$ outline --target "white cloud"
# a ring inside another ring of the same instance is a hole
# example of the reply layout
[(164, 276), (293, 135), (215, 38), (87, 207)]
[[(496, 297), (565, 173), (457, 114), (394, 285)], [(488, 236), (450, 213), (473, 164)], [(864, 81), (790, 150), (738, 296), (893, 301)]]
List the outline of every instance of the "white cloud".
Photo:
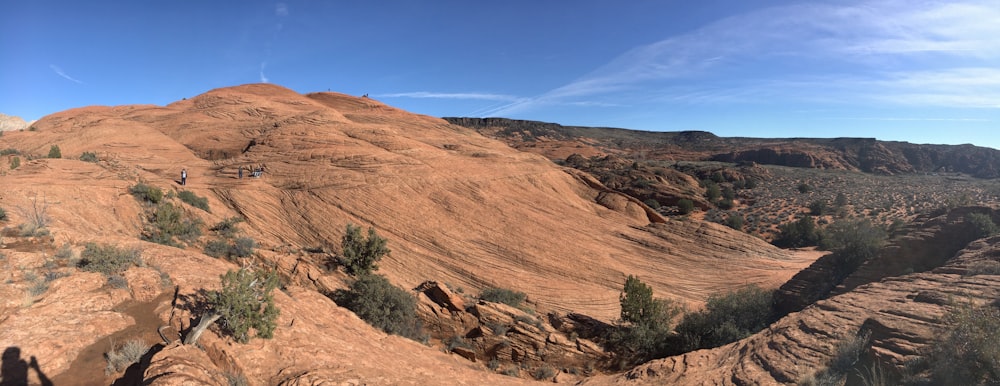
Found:
[(1000, 69), (1000, 25), (1000, 1), (936, 1), (880, 0), (836, 4), (800, 4), (768, 8), (719, 20), (692, 32), (631, 49), (579, 79), (534, 97), (514, 100), (489, 112), (496, 115), (509, 115), (546, 106), (571, 104), (583, 99), (645, 99), (662, 103), (726, 103), (759, 102), (761, 98), (837, 103), (872, 102), (957, 107), (1000, 107)]
[(265, 75), (264, 71), (266, 67), (266, 62), (262, 62), (260, 66), (259, 77), (260, 75), (260, 82), (263, 83), (269, 83), (269, 79)]
[(275, 15), (279, 17), (285, 17), (289, 16), (289, 12), (288, 5), (285, 3), (277, 3), (275, 7)]
[(66, 79), (79, 84), (83, 84), (83, 82), (72, 77), (67, 74), (59, 67), (55, 65), (50, 64), (49, 67), (58, 75)]

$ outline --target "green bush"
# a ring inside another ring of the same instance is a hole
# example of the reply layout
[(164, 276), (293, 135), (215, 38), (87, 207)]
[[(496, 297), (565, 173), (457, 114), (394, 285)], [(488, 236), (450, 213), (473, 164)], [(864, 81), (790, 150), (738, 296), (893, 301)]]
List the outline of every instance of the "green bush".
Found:
[(714, 202), (721, 197), (721, 190), (718, 184), (710, 181), (703, 181), (706, 191), (705, 196), (710, 202)]
[(256, 246), (255, 242), (252, 238), (246, 237), (240, 237), (231, 242), (226, 239), (219, 239), (213, 240), (207, 243), (204, 250), (207, 255), (218, 258), (248, 257), (253, 254), (253, 251)]
[(8, 148), (6, 149), (0, 150), (0, 156), (12, 155), (16, 155), (20, 154), (19, 150), (12, 148)]
[(163, 193), (161, 189), (142, 183), (138, 183), (129, 189), (130, 193), (134, 195), (138, 200), (149, 202), (153, 204), (157, 204), (161, 202), (163, 198)]
[(973, 236), (973, 239), (977, 239), (991, 236), (1000, 232), (1000, 228), (994, 223), (990, 215), (982, 213), (972, 213), (967, 216), (965, 220), (971, 228), (971, 232)]
[(691, 213), (694, 209), (694, 204), (692, 200), (688, 199), (680, 199), (677, 203), (679, 209), (682, 214), (687, 214)]
[(824, 215), (827, 211), (827, 205), (826, 201), (822, 200), (816, 200), (809, 205), (810, 213), (811, 215), (818, 216)]
[(532, 376), (537, 380), (541, 381), (550, 380), (557, 374), (556, 370), (550, 366), (544, 364), (544, 366), (537, 368), (532, 372)]
[(525, 293), (508, 289), (491, 287), (483, 290), (480, 294), (479, 299), (490, 302), (506, 304), (519, 309), (526, 298)]
[(350, 310), (371, 325), (387, 333), (399, 335), (416, 340), (423, 339), (420, 321), (416, 314), (416, 300), (409, 292), (394, 286), (383, 276), (372, 274), (366, 274), (359, 277), (351, 284), (348, 290), (339, 290), (329, 295), (337, 304)]
[(853, 272), (866, 261), (875, 257), (887, 237), (882, 228), (874, 225), (867, 219), (860, 220), (839, 220), (827, 226), (820, 244), (820, 248), (834, 252), (838, 260), (837, 267), (837, 274), (842, 278)]
[(210, 230), (217, 232), (221, 236), (227, 238), (233, 238), (240, 230), (235, 225), (245, 221), (242, 217), (233, 217), (227, 218), (213, 226)]
[(347, 273), (353, 276), (358, 276), (370, 273), (378, 269), (376, 262), (391, 251), (386, 246), (387, 240), (377, 235), (376, 231), (369, 227), (367, 239), (361, 235), (361, 228), (352, 224), (347, 224), (346, 228), (346, 232), (342, 239), (342, 253), (339, 261), (346, 269)]
[(716, 347), (742, 339), (765, 328), (772, 322), (773, 316), (772, 307), (773, 291), (765, 290), (753, 285), (738, 290), (710, 296), (706, 303), (705, 309), (697, 312), (686, 314), (676, 328), (677, 333), (681, 336), (687, 350)]
[(777, 237), (772, 242), (773, 245), (784, 248), (796, 248), (817, 245), (821, 238), (821, 233), (816, 228), (815, 222), (812, 216), (807, 215), (794, 222), (783, 224), (778, 227), (779, 233)]
[(88, 243), (80, 255), (80, 260), (77, 265), (85, 271), (101, 273), (107, 276), (119, 275), (126, 271), (130, 266), (139, 266), (143, 265), (141, 253), (138, 249), (124, 249), (108, 244), (100, 245), (93, 243)]
[(181, 209), (168, 202), (163, 202), (151, 213), (150, 220), (150, 225), (143, 234), (142, 239), (162, 244), (173, 246), (177, 245), (175, 238), (179, 239), (187, 243), (191, 243), (201, 236), (201, 220), (188, 218)]
[(936, 385), (1000, 385), (1000, 320), (1000, 311), (995, 304), (978, 307), (963, 305), (953, 310), (946, 315), (940, 331), (940, 338), (924, 348), (920, 359), (910, 364), (910, 372), (915, 373), (917, 377)]
[(806, 183), (803, 182), (798, 185), (797, 188), (798, 191), (803, 194), (811, 192), (813, 189), (811, 186)]
[(83, 152), (79, 158), (81, 161), (94, 163), (98, 162), (98, 158), (95, 152)]
[(726, 218), (725, 225), (735, 230), (742, 231), (745, 224), (745, 220), (743, 216), (738, 213), (732, 213)]
[(609, 329), (603, 338), (605, 347), (615, 355), (619, 368), (623, 369), (648, 360), (666, 356), (670, 351), (672, 320), (681, 313), (681, 308), (674, 305), (670, 300), (653, 298), (652, 289), (636, 277), (628, 275), (620, 299), (622, 324)]
[(6, 221), (8, 218), (8, 216), (6, 212), (3, 208), (0, 208), (0, 221)]
[(221, 315), (221, 324), (223, 332), (233, 337), (237, 342), (244, 343), (248, 342), (250, 338), (249, 329), (255, 329), (256, 337), (268, 339), (272, 338), (280, 311), (274, 303), (272, 292), (279, 284), (277, 275), (272, 272), (254, 271), (246, 268), (242, 268), (236, 271), (229, 271), (221, 277), (222, 288), (218, 291), (208, 292), (208, 302), (214, 311)]
[(16, 156), (15, 156), (11, 158), (10, 165), (10, 169), (13, 170), (19, 167), (20, 165), (20, 158)]
[(56, 145), (52, 145), (50, 148), (47, 158), (62, 158), (60, 148)]
[(182, 201), (197, 208), (201, 209), (207, 212), (210, 212), (207, 198), (198, 196), (190, 191), (180, 191), (178, 194), (178, 198)]

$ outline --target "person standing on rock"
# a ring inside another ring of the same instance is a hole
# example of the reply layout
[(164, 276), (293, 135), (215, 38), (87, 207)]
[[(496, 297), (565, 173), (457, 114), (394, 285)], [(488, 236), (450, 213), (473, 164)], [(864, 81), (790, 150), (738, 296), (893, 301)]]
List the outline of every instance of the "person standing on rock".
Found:
[(186, 169), (182, 169), (181, 174), (181, 184), (182, 186), (186, 185), (187, 172)]
[(243, 170), (242, 166), (239, 166), (238, 169), (238, 178), (241, 179), (243, 178)]

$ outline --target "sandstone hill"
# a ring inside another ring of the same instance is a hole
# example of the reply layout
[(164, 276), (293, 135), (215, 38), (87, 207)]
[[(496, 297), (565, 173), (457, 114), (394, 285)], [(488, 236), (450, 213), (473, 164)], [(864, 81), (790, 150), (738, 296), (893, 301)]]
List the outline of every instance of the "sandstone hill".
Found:
[(680, 132), (650, 132), (613, 128), (564, 126), (552, 123), (494, 118), (444, 118), (450, 122), (475, 129), (486, 135), (506, 141), (514, 147), (543, 154), (554, 159), (564, 159), (575, 152), (585, 156), (604, 154), (630, 154), (642, 159), (675, 160), (706, 160), (766, 164), (807, 168), (851, 170), (882, 174), (954, 172), (967, 174), (981, 178), (1000, 178), (1000, 150), (969, 145), (926, 145), (892, 141), (881, 141), (871, 138), (795, 138), (773, 139), (730, 137), (719, 137), (707, 132), (690, 131)]
[(20, 117), (8, 115), (0, 113), (0, 131), (12, 131), (24, 129), (28, 127), (32, 122), (27, 122)]
[[(204, 255), (200, 240), (183, 249), (140, 241), (145, 209), (128, 191), (138, 181), (173, 192), (188, 191), (207, 198), (211, 213), (185, 206), (184, 212), (212, 225), (235, 215), (247, 219), (240, 227), (259, 244), (258, 255), (285, 275), (286, 287), (275, 299), (282, 311), (275, 338), (242, 345), (208, 333), (200, 350), (171, 342), (148, 356), (144, 377), (159, 384), (206, 383), (226, 372), (244, 373), (254, 384), (317, 384), (327, 381), (349, 384), (507, 384), (520, 380), (483, 371), (481, 364), (375, 330), (319, 293), (316, 288), (344, 286), (339, 276), (324, 271), (323, 251), (336, 251), (346, 223), (369, 225), (389, 240), (391, 254), (380, 263), (380, 272), (405, 289), (431, 279), (473, 293), (490, 286), (522, 290), (538, 312), (583, 313), (608, 322), (617, 317), (619, 291), (626, 275), (635, 273), (662, 295), (697, 307), (709, 294), (750, 284), (774, 288), (814, 261), (817, 254), (797, 254), (775, 248), (759, 239), (716, 224), (664, 218), (639, 201), (604, 185), (586, 173), (555, 165), (544, 157), (520, 151), (444, 120), (404, 112), (371, 99), (332, 93), (299, 94), (279, 86), (258, 84), (214, 90), (164, 106), (83, 107), (54, 114), (35, 122), (36, 130), (5, 133), (0, 139), (0, 149), (14, 149), (0, 157), (0, 205), (9, 214), (0, 243), (5, 279), (0, 306), (0, 343), (25, 359), (35, 356), (45, 374), (63, 384), (105, 384), (102, 354), (130, 335), (155, 343), (157, 325), (167, 325), (174, 336), (197, 319), (190, 306), (203, 290), (219, 287), (218, 276), (237, 265)], [(127, 270), (128, 288), (112, 287), (100, 274), (80, 272), (56, 256), (75, 255), (89, 242), (140, 248), (146, 265)], [(48, 234), (23, 238), (14, 228), (40, 209), (48, 218)], [(236, 178), (239, 167), (264, 170), (261, 178)], [(77, 160), (84, 152), (95, 152), (97, 163)], [(188, 186), (178, 186), (181, 169), (188, 171)], [(57, 145), (64, 159), (44, 158)], [(36, 284), (43, 280), (48, 285), (39, 295)], [(7, 168), (17, 158), (20, 167)]]

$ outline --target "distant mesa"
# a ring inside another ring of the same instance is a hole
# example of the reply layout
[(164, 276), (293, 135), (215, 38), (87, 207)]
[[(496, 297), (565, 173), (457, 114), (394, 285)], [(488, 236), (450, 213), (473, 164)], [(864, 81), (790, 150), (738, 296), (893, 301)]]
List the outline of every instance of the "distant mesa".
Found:
[(672, 161), (714, 161), (749, 164), (753, 163), (805, 168), (858, 171), (883, 175), (893, 175), (913, 173), (963, 173), (979, 178), (1000, 178), (1000, 150), (972, 145), (930, 145), (893, 141), (883, 141), (872, 138), (772, 138), (720, 137), (705, 131), (654, 132), (614, 128), (564, 126), (553, 123), (495, 118), (448, 117), (444, 119), (454, 124), (472, 128), (483, 134), (506, 142), (513, 147), (542, 154), (552, 159), (562, 160), (574, 153), (583, 155), (638, 154), (646, 159)]

